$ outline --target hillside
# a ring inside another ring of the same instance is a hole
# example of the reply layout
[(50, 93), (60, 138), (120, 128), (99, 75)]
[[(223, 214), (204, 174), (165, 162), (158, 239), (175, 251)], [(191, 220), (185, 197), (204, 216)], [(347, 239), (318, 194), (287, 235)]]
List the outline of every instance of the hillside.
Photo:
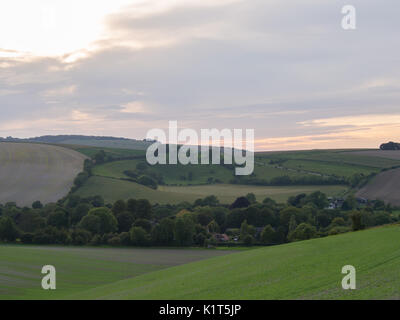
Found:
[(88, 146), (106, 148), (117, 148), (135, 150), (144, 150), (152, 143), (147, 141), (123, 138), (104, 136), (96, 136), (74, 135), (46, 135), (48, 136), (43, 136), (31, 138), (21, 139), (9, 137), (7, 138), (0, 138), (0, 141), (9, 142), (17, 142), (40, 143), (58, 144), (73, 145)]
[(84, 198), (96, 195), (102, 196), (107, 203), (112, 203), (120, 199), (126, 200), (130, 198), (147, 199), (153, 204), (157, 203), (162, 204), (174, 204), (186, 201), (192, 202), (199, 198), (203, 198), (210, 195), (215, 195), (221, 203), (228, 204), (232, 203), (237, 197), (245, 195), (252, 192), (260, 202), (268, 196), (278, 202), (285, 202), (290, 196), (294, 196), (300, 193), (311, 193), (315, 191), (321, 191), (331, 196), (342, 195), (346, 190), (346, 186), (276, 186), (278, 187), (243, 185), (217, 184), (190, 186), (161, 186), (156, 190), (144, 186), (133, 182), (111, 178), (95, 176), (90, 178), (84, 185), (74, 193)]
[[(42, 246), (0, 245), (0, 300), (5, 299), (60, 299), (72, 294), (81, 292), (88, 289), (162, 269), (199, 260), (228, 254), (233, 252), (221, 250), (176, 249), (108, 248), (102, 248)], [(40, 272), (42, 266), (50, 263), (55, 266), (57, 271), (57, 290), (48, 292), (42, 289), (40, 285), (42, 277)]]
[[(120, 281), (70, 296), (69, 298), (90, 299), (400, 299), (400, 293), (400, 250), (398, 243), (400, 227), (396, 225), (349, 233), (341, 235), (240, 252), (231, 255), (209, 259), (142, 275), (129, 279)], [(346, 291), (341, 288), (342, 266), (351, 264), (357, 269), (357, 290)]]
[(393, 205), (400, 206), (400, 169), (395, 169), (391, 170), (385, 171), (376, 176), (372, 181), (362, 188), (357, 192), (357, 196), (372, 200), (382, 200)]
[(43, 203), (54, 202), (66, 195), (69, 191), (77, 174), (82, 170), (85, 156), (70, 149), (50, 145), (23, 143), (16, 143), (0, 142), (0, 203), (15, 202), (19, 205), (24, 206), (30, 206), (34, 201), (39, 200)]

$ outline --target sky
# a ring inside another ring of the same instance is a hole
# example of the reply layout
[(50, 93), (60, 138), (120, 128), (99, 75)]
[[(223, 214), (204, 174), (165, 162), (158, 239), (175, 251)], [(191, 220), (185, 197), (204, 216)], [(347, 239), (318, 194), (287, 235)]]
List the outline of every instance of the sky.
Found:
[[(396, 0), (328, 0), (84, 0), (1, 0), (0, 8), (0, 136), (29, 137), (52, 134), (73, 134), (102, 135), (143, 139), (150, 128), (167, 128), (169, 121), (178, 121), (179, 128), (255, 129), (255, 150), (284, 150), (342, 148), (375, 148), (388, 140), (400, 141), (400, 2)], [(356, 8), (356, 30), (344, 30), (341, 25), (343, 6), (350, 4)]]

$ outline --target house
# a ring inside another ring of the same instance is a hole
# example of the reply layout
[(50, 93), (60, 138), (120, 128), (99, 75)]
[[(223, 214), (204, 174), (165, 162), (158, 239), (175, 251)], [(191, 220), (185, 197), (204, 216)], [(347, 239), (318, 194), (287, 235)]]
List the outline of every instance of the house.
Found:
[(221, 242), (225, 242), (230, 240), (229, 236), (225, 234), (214, 234), (213, 236), (215, 240)]

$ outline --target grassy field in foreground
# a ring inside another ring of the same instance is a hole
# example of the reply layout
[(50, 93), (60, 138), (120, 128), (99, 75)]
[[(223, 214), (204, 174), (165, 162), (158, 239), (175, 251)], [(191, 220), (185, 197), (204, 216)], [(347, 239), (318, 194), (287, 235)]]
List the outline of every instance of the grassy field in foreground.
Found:
[[(83, 299), (400, 299), (400, 248), (399, 244), (400, 226), (390, 226), (306, 241), (240, 252), (222, 257), (218, 257), (150, 273), (89, 290), (69, 297)], [(357, 289), (348, 291), (341, 288), (342, 275), (341, 270), (343, 266), (351, 264), (357, 269)]]
[[(61, 247), (43, 246), (32, 246), (0, 245), (0, 299), (60, 299), (72, 294), (81, 292), (88, 289), (169, 267), (212, 257), (224, 255), (234, 251), (195, 249), (133, 249)], [(55, 266), (57, 279), (57, 289), (53, 291), (46, 291), (41, 289), (41, 267), (49, 264)]]
[(232, 203), (238, 196), (244, 196), (250, 192), (254, 193), (259, 201), (261, 201), (268, 196), (279, 202), (285, 202), (289, 196), (317, 191), (323, 192), (330, 196), (341, 194), (346, 190), (346, 186), (291, 186), (279, 187), (240, 185), (225, 185), (221, 184), (182, 187), (178, 186), (159, 186), (159, 189), (155, 190), (149, 188), (132, 182), (110, 178), (93, 176), (75, 193), (83, 197), (101, 195), (107, 202), (111, 203), (121, 199), (137, 198), (135, 199), (145, 198), (154, 203), (177, 203), (185, 201), (194, 201), (199, 198), (203, 198), (210, 195), (214, 195), (219, 199), (221, 203)]

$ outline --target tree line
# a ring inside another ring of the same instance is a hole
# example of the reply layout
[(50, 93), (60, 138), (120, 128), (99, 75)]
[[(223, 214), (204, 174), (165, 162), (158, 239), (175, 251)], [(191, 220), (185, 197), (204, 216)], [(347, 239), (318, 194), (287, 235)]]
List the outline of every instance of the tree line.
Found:
[(79, 245), (144, 246), (194, 246), (207, 247), (219, 245), (272, 245), (326, 236), (395, 222), (399, 219), (391, 213), (392, 208), (381, 202), (376, 202), (360, 207), (354, 197), (350, 196), (346, 199), (341, 209), (327, 209), (328, 201), (327, 196), (319, 191), (308, 195), (302, 194), (289, 198), (286, 204), (280, 204), (268, 197), (259, 203), (253, 193), (237, 198), (231, 205), (221, 205), (215, 195), (200, 199), (192, 203), (184, 202), (174, 205), (152, 205), (148, 200), (140, 199), (119, 200), (112, 204), (105, 204), (101, 196), (82, 198), (73, 194), (58, 202), (45, 205), (37, 201), (30, 207), (19, 207), (14, 203), (0, 204), (0, 241), (10, 243), (38, 244)]

